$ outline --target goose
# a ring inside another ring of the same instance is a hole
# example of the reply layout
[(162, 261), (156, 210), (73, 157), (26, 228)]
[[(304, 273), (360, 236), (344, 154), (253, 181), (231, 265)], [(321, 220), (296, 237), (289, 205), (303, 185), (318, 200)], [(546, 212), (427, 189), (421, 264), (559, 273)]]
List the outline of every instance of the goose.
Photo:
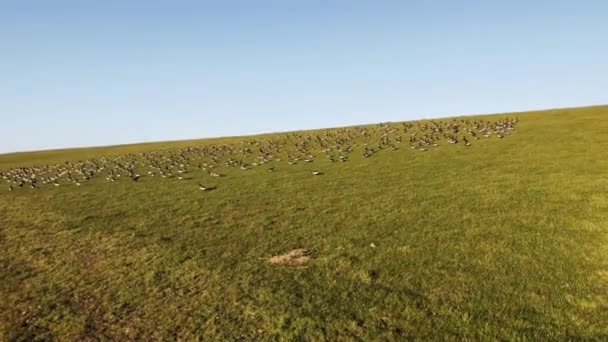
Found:
[(208, 191), (215, 190), (217, 187), (216, 186), (212, 187), (208, 187), (203, 185), (200, 183), (199, 184), (199, 189), (202, 191)]

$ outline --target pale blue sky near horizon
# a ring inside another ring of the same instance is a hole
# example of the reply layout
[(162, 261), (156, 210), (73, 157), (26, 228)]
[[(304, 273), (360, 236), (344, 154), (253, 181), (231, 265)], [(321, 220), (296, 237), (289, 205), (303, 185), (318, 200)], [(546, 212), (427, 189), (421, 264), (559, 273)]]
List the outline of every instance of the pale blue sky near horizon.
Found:
[(591, 105), (608, 103), (608, 1), (330, 1), (72, 1), (0, 0), (0, 153), (29, 150), (224, 136), (480, 113), (490, 113)]

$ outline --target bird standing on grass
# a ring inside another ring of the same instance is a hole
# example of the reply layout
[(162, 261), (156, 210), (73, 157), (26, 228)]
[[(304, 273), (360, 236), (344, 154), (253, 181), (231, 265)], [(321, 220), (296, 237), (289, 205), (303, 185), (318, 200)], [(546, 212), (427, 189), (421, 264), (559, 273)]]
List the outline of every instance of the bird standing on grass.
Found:
[(199, 189), (202, 191), (208, 191), (215, 190), (217, 187), (216, 186), (212, 187), (208, 187), (200, 183), (199, 184)]

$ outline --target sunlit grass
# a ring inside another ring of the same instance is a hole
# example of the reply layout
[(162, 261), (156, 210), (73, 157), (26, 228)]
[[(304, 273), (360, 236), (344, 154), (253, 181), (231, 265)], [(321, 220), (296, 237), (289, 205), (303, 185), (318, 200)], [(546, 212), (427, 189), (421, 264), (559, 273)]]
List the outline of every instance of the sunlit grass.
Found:
[[(240, 172), (231, 171), (227, 177), (213, 180), (201, 173), (186, 181), (152, 178), (114, 184), (97, 179), (80, 187), (67, 186), (8, 192), (4, 186), (0, 189), (0, 335), (3, 339), (43, 337), (71, 340), (94, 338), (111, 340), (190, 339), (231, 340), (237, 339), (384, 340), (411, 338), (443, 340), (578, 339), (608, 340), (608, 107), (586, 108), (518, 114), (520, 121), (514, 134), (502, 140), (491, 139), (470, 147), (445, 146), (423, 153), (405, 148), (343, 163), (314, 162), (326, 174), (313, 177), (307, 164), (289, 166), (277, 163), (274, 174), (263, 168)], [(0, 156), (0, 169), (161, 148), (183, 147), (196, 142), (162, 144), (19, 154)], [(301, 247), (314, 251), (312, 261), (302, 268), (268, 264), (265, 258)], [(200, 192), (198, 181), (218, 183), (217, 191)]]

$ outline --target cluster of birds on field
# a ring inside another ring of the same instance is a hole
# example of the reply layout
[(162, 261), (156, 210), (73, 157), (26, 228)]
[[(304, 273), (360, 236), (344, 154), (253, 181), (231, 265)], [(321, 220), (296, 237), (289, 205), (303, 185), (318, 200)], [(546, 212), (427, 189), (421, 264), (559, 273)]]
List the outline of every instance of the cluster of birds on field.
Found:
[[(116, 156), (30, 167), (20, 167), (0, 172), (0, 176), (7, 184), (10, 191), (23, 188), (36, 189), (43, 186), (57, 187), (70, 185), (79, 186), (101, 176), (108, 182), (120, 182), (124, 181), (139, 182), (143, 178), (164, 178), (180, 180), (193, 179), (187, 175), (194, 172), (205, 172), (211, 177), (226, 177), (227, 169), (248, 170), (255, 168), (266, 167), (268, 172), (273, 172), (281, 165), (295, 165), (301, 163), (314, 163), (321, 158), (326, 158), (332, 163), (348, 162), (352, 157), (370, 158), (385, 150), (398, 150), (403, 147), (423, 152), (447, 144), (458, 144), (469, 148), (479, 140), (491, 138), (501, 139), (511, 134), (518, 122), (518, 118), (505, 118), (494, 121), (466, 119), (440, 120), (382, 124), (334, 129), (317, 132), (297, 132), (281, 134), (263, 138), (245, 138), (240, 142), (221, 144), (208, 144), (180, 149), (135, 153)], [(216, 190), (218, 186), (207, 186), (199, 183), (199, 190), (204, 191)], [(310, 173), (316, 177), (325, 174), (320, 170), (312, 167)]]

